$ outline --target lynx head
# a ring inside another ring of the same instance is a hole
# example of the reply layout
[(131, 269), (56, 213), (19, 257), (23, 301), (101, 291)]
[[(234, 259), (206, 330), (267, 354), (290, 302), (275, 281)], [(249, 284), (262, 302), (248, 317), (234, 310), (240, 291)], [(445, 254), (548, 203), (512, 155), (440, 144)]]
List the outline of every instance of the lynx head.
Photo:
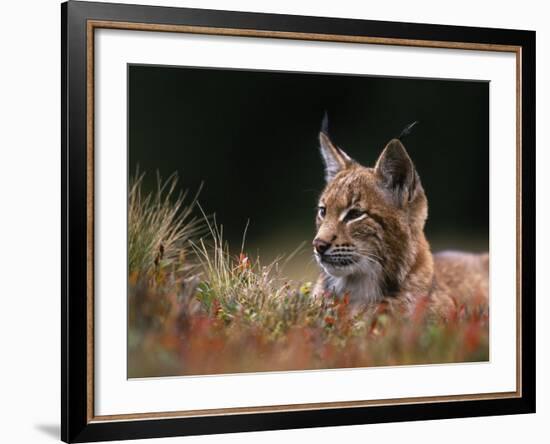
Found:
[(332, 143), (325, 129), (320, 132), (320, 149), (325, 167), (326, 186), (319, 199), (316, 219), (317, 233), (313, 243), (315, 259), (330, 278), (351, 278), (355, 276), (375, 275), (381, 292), (391, 293), (398, 286), (412, 266), (417, 249), (424, 238), (423, 230), (427, 214), (427, 200), (414, 165), (400, 139), (393, 139), (386, 145), (373, 168), (363, 166), (355, 161), (341, 149)]

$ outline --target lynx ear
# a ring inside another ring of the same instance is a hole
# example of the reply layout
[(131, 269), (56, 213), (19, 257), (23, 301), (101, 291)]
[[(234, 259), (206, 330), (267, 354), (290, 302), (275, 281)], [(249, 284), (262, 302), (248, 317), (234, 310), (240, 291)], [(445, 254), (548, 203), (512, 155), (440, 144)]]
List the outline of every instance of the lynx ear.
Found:
[(413, 163), (400, 140), (396, 139), (392, 139), (386, 146), (376, 163), (375, 169), (376, 175), (383, 187), (390, 191), (397, 205), (401, 206), (413, 200), (415, 196), (419, 179)]
[(328, 135), (327, 126), (328, 128), (328, 120), (326, 114), (323, 120), (321, 131), (319, 132), (320, 148), (325, 167), (325, 178), (327, 183), (331, 181), (339, 172), (351, 166), (354, 161), (342, 150), (333, 144)]

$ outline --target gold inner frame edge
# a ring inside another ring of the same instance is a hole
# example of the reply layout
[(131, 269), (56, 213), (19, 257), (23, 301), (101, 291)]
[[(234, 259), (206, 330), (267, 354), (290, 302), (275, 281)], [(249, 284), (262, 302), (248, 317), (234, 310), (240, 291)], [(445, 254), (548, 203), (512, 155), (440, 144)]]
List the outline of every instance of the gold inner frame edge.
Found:
[[(401, 405), (417, 403), (457, 402), (462, 401), (517, 398), (522, 396), (521, 305), (521, 225), (522, 221), (521, 206), (521, 192), (522, 110), (521, 106), (522, 92), (522, 46), (463, 42), (456, 42), (359, 36), (226, 28), (140, 23), (99, 20), (87, 20), (87, 58), (87, 126), (86, 130), (87, 138), (87, 274), (87, 423), (170, 418), (177, 418), (299, 411), (304, 410), (323, 410), (339, 408), (355, 408), (373, 406)], [(516, 311), (516, 391), (491, 393), (442, 396), (431, 396), (373, 400), (329, 402), (246, 407), (219, 408), (202, 410), (191, 410), (167, 412), (151, 412), (95, 416), (94, 411), (94, 265), (94, 43), (95, 28), (141, 31), (188, 33), (193, 34), (317, 41), (385, 45), (430, 48), (455, 49), (514, 53), (516, 57)]]

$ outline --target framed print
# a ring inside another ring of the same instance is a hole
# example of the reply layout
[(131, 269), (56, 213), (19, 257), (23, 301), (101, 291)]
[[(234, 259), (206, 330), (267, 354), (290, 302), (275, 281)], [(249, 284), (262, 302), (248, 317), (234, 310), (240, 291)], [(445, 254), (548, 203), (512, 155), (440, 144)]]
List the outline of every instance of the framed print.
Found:
[(535, 32), (523, 31), (68, 1), (62, 5), (62, 440), (77, 442), (523, 413), (535, 412)]

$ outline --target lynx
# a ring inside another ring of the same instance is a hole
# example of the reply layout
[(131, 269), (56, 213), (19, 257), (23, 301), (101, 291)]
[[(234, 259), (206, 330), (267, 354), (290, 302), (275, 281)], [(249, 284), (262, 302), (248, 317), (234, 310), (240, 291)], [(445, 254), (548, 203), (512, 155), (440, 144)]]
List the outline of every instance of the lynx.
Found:
[(416, 169), (400, 138), (389, 140), (373, 168), (362, 166), (330, 141), (325, 122), (319, 135), (321, 156), (324, 162), (326, 185), (319, 199), (316, 221), (317, 233), (313, 242), (314, 255), (322, 270), (313, 293), (319, 297), (328, 294), (347, 295), (352, 303), (369, 305), (385, 301), (399, 301), (411, 307), (420, 296), (428, 298), (433, 309), (442, 316), (447, 316), (451, 310), (474, 301), (488, 301), (489, 254), (480, 255), (458, 252), (445, 252), (433, 255), (423, 230), (429, 212), (427, 199)]

